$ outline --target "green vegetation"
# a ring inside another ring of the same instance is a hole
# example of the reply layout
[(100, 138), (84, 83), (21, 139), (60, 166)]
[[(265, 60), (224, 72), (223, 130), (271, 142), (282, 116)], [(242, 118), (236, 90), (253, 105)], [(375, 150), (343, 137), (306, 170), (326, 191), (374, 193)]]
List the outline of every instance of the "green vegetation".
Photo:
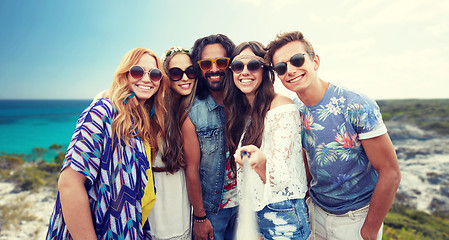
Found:
[(441, 216), (437, 214), (430, 214), (410, 208), (404, 205), (395, 203), (390, 210), (384, 222), (383, 240), (392, 239), (426, 240), (438, 240), (449, 239), (449, 223), (448, 216)]
[[(59, 172), (64, 158), (64, 153), (59, 152), (54, 161), (50, 163), (40, 159), (42, 153), (48, 150), (35, 148), (33, 151), (33, 155), (35, 155), (37, 160), (29, 162), (24, 161), (30, 156), (13, 154), (8, 155), (4, 154), (0, 154), (0, 181), (14, 183), (15, 187), (14, 192), (28, 191), (37, 192), (44, 186), (54, 190), (56, 196), (57, 188), (57, 181), (59, 176)], [(0, 214), (2, 217), (0, 220), (0, 229), (15, 229), (20, 227), (23, 221), (32, 221), (37, 219), (33, 214), (33, 205), (34, 203), (26, 201), (24, 196), (6, 202), (2, 199), (0, 199)], [(53, 146), (49, 149), (58, 150), (62, 147), (57, 146)]]
[(11, 182), (16, 184), (16, 191), (27, 191), (25, 190), (35, 191), (44, 186), (48, 186), (56, 189), (57, 181), (62, 162), (65, 154), (61, 153), (56, 156), (55, 160), (51, 163), (41, 160), (30, 162), (25, 162), (22, 155), (0, 155), (0, 181)]
[(397, 121), (414, 125), (425, 130), (431, 130), (444, 135), (449, 134), (449, 99), (408, 99), (404, 100), (376, 100), (381, 110), (384, 121)]
[[(397, 202), (402, 202), (399, 195), (388, 214), (384, 222), (384, 230), (383, 239), (393, 239), (428, 240), (449, 239), (449, 215), (445, 212), (438, 211), (438, 208), (431, 214), (419, 211), (412, 207)], [(381, 110), (384, 121), (394, 121), (414, 125), (424, 130), (430, 130), (442, 135), (449, 135), (449, 99), (407, 99), (405, 100), (378, 100), (377, 102)]]

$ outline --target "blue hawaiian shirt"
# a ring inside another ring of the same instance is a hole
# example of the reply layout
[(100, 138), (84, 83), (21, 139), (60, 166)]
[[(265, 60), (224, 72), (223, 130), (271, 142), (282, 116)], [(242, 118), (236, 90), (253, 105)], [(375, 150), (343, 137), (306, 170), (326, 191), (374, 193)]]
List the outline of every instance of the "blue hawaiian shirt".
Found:
[(300, 113), (302, 124), (302, 145), (306, 151), (312, 180), (309, 191), (311, 197), (316, 204), (326, 211), (335, 214), (341, 214), (361, 208), (369, 204), (371, 196), (377, 182), (378, 174), (369, 161), (360, 140), (373, 138), (387, 133), (378, 105), (372, 100), (361, 94), (330, 84), (324, 96), (319, 103), (313, 106), (305, 106), (298, 98), (294, 99)]

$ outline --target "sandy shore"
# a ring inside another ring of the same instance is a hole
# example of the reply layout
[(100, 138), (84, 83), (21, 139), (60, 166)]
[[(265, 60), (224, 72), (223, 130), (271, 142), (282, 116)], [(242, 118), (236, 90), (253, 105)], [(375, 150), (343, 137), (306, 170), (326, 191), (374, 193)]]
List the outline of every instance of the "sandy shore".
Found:
[(28, 191), (16, 192), (14, 190), (14, 184), (8, 183), (0, 182), (0, 206), (4, 212), (4, 216), (2, 216), (2, 223), (0, 226), (0, 240), (27, 239), (45, 239), (49, 220), (54, 204), (56, 195), (50, 188), (43, 188), (38, 192), (32, 192)]

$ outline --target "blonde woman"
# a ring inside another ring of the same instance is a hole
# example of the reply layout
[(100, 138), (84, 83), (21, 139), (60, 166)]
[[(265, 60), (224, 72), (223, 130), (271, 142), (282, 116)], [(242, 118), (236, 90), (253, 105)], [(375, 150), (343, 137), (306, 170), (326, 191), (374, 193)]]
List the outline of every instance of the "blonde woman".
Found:
[[(164, 104), (165, 93), (169, 86), (168, 79), (161, 70), (162, 66), (161, 62), (155, 53), (145, 48), (136, 48), (125, 54), (114, 76), (111, 88), (106, 92), (105, 97), (94, 101), (80, 116), (65, 157), (58, 184), (59, 190), (55, 206), (50, 220), (47, 239), (151, 239), (147, 217), (154, 202), (154, 188), (151, 171), (151, 160), (159, 148), (163, 133), (166, 110)], [(137, 101), (131, 102), (134, 96)]]

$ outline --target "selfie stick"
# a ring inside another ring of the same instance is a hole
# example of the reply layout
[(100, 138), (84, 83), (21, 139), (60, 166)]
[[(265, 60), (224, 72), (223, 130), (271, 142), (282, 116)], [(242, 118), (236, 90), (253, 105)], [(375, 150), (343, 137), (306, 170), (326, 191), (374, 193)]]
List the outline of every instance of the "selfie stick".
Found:
[(252, 168), (250, 167), (248, 158), (250, 157), (250, 153), (245, 151), (241, 151), (241, 157), (243, 161), (243, 181), (241, 192), (242, 195), (240, 200), (239, 209), (238, 226), (236, 236), (236, 240), (256, 240), (260, 239), (257, 232), (256, 216), (253, 207), (251, 188), (253, 186), (251, 182), (253, 180), (248, 176), (251, 174), (256, 174)]

